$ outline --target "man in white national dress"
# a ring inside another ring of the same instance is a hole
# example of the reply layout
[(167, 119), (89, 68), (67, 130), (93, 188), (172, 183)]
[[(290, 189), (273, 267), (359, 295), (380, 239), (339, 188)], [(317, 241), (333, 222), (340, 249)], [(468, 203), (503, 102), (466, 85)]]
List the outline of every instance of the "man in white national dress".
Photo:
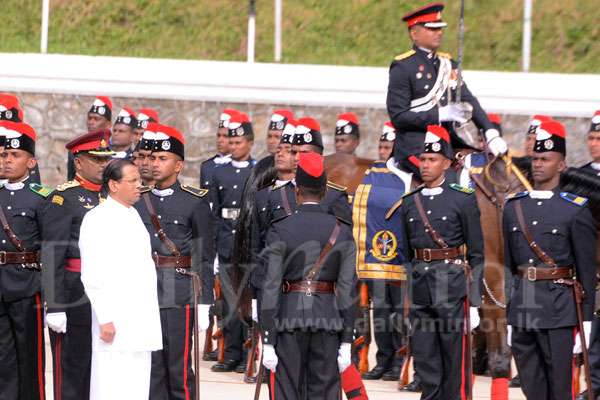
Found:
[(107, 199), (85, 215), (81, 228), (79, 243), (82, 263), (81, 278), (92, 307), (92, 356), (90, 400), (147, 400), (149, 395), (151, 366), (151, 352), (162, 349), (162, 339), (157, 292), (157, 280), (154, 263), (151, 257), (150, 237), (136, 209), (132, 205), (140, 199), (141, 179), (137, 168), (130, 160), (113, 160), (106, 168), (103, 178), (103, 189), (108, 195)]

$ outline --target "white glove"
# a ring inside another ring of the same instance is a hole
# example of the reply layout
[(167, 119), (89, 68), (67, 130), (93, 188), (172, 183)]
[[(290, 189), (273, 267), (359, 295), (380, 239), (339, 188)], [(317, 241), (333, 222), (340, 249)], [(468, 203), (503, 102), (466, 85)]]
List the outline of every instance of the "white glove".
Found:
[(274, 372), (275, 372), (278, 362), (278, 358), (274, 349), (273, 345), (263, 345), (263, 360), (262, 362), (264, 367)]
[(508, 151), (508, 147), (506, 142), (500, 135), (499, 131), (495, 129), (488, 129), (485, 133), (485, 135), (489, 150), (495, 156), (503, 155)]
[(469, 311), (470, 313), (470, 329), (473, 330), (477, 328), (479, 326), (480, 322), (480, 318), (479, 314), (478, 309), (477, 307), (470, 307)]
[(47, 324), (50, 329), (57, 333), (66, 333), (67, 329), (67, 317), (65, 312), (58, 312), (56, 313), (51, 313), (47, 314), (45, 319)]
[(219, 265), (218, 256), (216, 256), (214, 260), (213, 267), (214, 276), (215, 274), (216, 276), (219, 272)]
[[(586, 343), (586, 348), (589, 348), (590, 342), (592, 323), (591, 321), (584, 321), (583, 324), (584, 335)], [(577, 354), (582, 353), (582, 346), (580, 336), (578, 333), (575, 338), (575, 342), (573, 350), (573, 354)]]
[(338, 357), (337, 359), (339, 371), (341, 373), (347, 368), (351, 365), (351, 343), (344, 342), (340, 346), (338, 352)]
[(198, 326), (201, 331), (203, 331), (207, 330), (210, 324), (209, 312), (210, 310), (210, 305), (206, 304), (199, 304), (198, 307)]
[(462, 124), (467, 122), (469, 118), (469, 113), (467, 109), (462, 104), (458, 104), (454, 103), (446, 106), (440, 107), (438, 111), (439, 113), (439, 118), (440, 122), (449, 122), (454, 121)]
[(511, 325), (507, 325), (507, 344), (510, 348), (512, 345), (512, 327)]
[(258, 314), (257, 299), (252, 299), (251, 305), (252, 309), (251, 311), (252, 313), (252, 319), (253, 321), (258, 322)]

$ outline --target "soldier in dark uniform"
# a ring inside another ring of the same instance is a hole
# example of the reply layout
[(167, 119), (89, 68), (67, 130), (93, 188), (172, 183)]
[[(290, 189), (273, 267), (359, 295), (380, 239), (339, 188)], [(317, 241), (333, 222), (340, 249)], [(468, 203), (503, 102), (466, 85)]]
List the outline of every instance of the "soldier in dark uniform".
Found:
[(0, 189), (0, 210), (3, 229), (0, 235), (0, 331), (0, 398), (8, 400), (40, 400), (45, 398), (43, 312), (43, 301), (41, 297), (40, 274), (40, 246), (44, 233), (42, 217), (45, 206), (45, 199), (53, 190), (29, 181), (29, 172), (35, 165), (35, 147), (36, 135), (34, 129), (23, 123), (8, 121), (0, 121), (0, 133), (2, 141), (7, 140), (5, 150), (1, 153), (4, 174), (7, 181)]
[[(445, 172), (450, 166), (454, 156), (448, 132), (439, 125), (428, 126), (420, 159), (420, 172), (424, 185), (406, 195), (401, 209), (407, 243), (404, 247), (407, 259), (411, 260), (410, 272), (412, 299), (410, 314), (411, 328), (413, 332), (411, 348), (423, 390), (421, 399), (459, 399), (469, 391), (468, 381), (466, 329), (473, 329), (479, 322), (477, 307), (481, 306), (481, 280), (483, 269), (483, 238), (480, 223), (480, 215), (474, 191), (446, 181)], [(467, 314), (471, 319), (471, 326), (465, 327)]]
[[(24, 113), (18, 98), (12, 94), (0, 93), (0, 121), (5, 120), (15, 122), (24, 122)], [(41, 177), (38, 163), (36, 162), (34, 167), (29, 172), (29, 177), (28, 179), (30, 183), (34, 183), (41, 184)]]
[(216, 167), (231, 162), (231, 157), (229, 145), (228, 126), (231, 115), (239, 111), (232, 109), (224, 109), (220, 115), (216, 138), (217, 154), (207, 160), (202, 162), (200, 170), (200, 188), (209, 189), (211, 185), (211, 181)]
[(340, 373), (351, 365), (351, 348), (356, 310), (354, 301), (356, 282), (355, 266), (356, 248), (350, 227), (325, 211), (319, 204), (326, 191), (326, 175), (324, 171), (322, 156), (315, 153), (303, 153), (299, 157), (296, 179), (296, 193), (298, 208), (294, 214), (274, 224), (268, 232), (264, 257), (267, 271), (260, 313), (263, 347), (263, 365), (271, 371), (270, 388), (272, 399), (322, 399), (333, 400), (340, 398)]
[[(410, 38), (414, 44), (413, 49), (396, 57), (390, 67), (387, 100), (387, 107), (390, 118), (397, 131), (394, 155), (398, 161), (403, 151), (416, 155), (421, 149), (427, 125), (443, 123), (451, 134), (453, 146), (468, 147), (457, 137), (452, 128), (452, 123), (466, 123), (470, 118), (470, 113), (476, 126), (483, 130), (490, 150), (495, 156), (507, 152), (507, 145), (490, 121), (476, 98), (463, 82), (461, 94), (461, 103), (455, 104), (457, 83), (457, 66), (448, 53), (437, 52), (442, 40), (443, 29), (447, 24), (441, 20), (441, 13), (444, 7), (442, 3), (435, 3), (405, 15), (403, 19), (408, 25)], [(447, 97), (450, 89), (451, 98)]]
[(511, 195), (506, 203), (503, 215), (503, 230), (505, 241), (505, 264), (510, 273), (507, 277), (510, 283), (507, 309), (508, 327), (508, 341), (517, 365), (523, 392), (529, 399), (563, 399), (572, 398), (572, 354), (581, 351), (581, 341), (573, 336), (578, 323), (573, 285), (578, 282), (582, 285), (585, 295), (582, 305), (584, 335), (588, 344), (594, 305), (594, 292), (596, 280), (596, 230), (593, 218), (586, 204), (588, 199), (559, 190), (560, 174), (565, 170), (566, 134), (564, 127), (557, 121), (542, 122), (537, 130), (532, 165), (534, 189), (531, 193), (523, 192)]
[(292, 111), (284, 109), (273, 110), (269, 123), (269, 126), (267, 132), (267, 151), (270, 156), (274, 156), (275, 155), (283, 133), (288, 121), (295, 119)]
[[(600, 318), (596, 312), (592, 322), (592, 328), (589, 346), (589, 358), (592, 386), (595, 394), (600, 398)], [(587, 137), (587, 144), (589, 153), (592, 159), (592, 161), (582, 166), (581, 169), (594, 174), (600, 177), (600, 110), (597, 110), (592, 118), (590, 128)], [(576, 400), (587, 400), (587, 391), (580, 394)], [(595, 308), (597, 309), (600, 305), (596, 303)]]
[(236, 112), (231, 115), (228, 126), (228, 131), (232, 161), (215, 169), (211, 185), (211, 200), (213, 204), (213, 213), (217, 219), (216, 228), (216, 241), (219, 269), (225, 301), (225, 320), (223, 328), (225, 343), (225, 355), (224, 362), (213, 365), (211, 369), (215, 372), (229, 372), (235, 370), (242, 373), (245, 369), (244, 356), (242, 347), (245, 335), (242, 322), (235, 312), (235, 305), (237, 301), (237, 296), (233, 289), (232, 283), (228, 272), (231, 266), (232, 250), (237, 219), (239, 215), (244, 187), (247, 180), (255, 163), (250, 154), (253, 144), (254, 137), (251, 122), (247, 115), (241, 112)]
[(108, 147), (110, 132), (106, 130), (82, 135), (66, 144), (66, 148), (74, 155), (75, 179), (58, 186), (53, 194), (48, 198), (46, 211), (44, 215), (44, 229), (50, 248), (43, 252), (44, 278), (44, 289), (47, 308), (46, 322), (49, 327), (53, 358), (54, 398), (66, 400), (84, 400), (89, 398), (91, 358), (91, 309), (80, 278), (81, 264), (78, 244), (80, 227), (85, 214), (99, 204), (101, 197), (100, 192), (103, 172), (113, 153)]
[[(311, 140), (309, 145), (305, 140), (306, 129), (310, 128), (303, 124), (312, 124), (317, 128), (316, 121), (309, 119), (301, 119), (302, 122), (288, 119), (275, 158), (275, 167), (277, 171), (277, 178), (273, 184), (258, 191), (255, 198), (254, 219), (257, 223), (254, 225), (253, 238), (254, 253), (259, 254), (264, 248), (267, 231), (272, 224), (294, 213), (297, 208), (295, 193), (295, 174), (297, 158), (304, 151), (322, 152), (322, 136), (318, 129), (310, 130)], [(345, 188), (328, 181), (324, 198), (320, 202), (326, 212), (344, 220), (347, 224), (351, 224), (351, 210)], [(264, 281), (264, 271), (259, 268), (252, 276), (252, 285), (256, 290), (260, 290)], [(298, 136), (294, 135), (299, 127)]]
[(360, 130), (358, 117), (353, 112), (349, 112), (338, 115), (336, 123), (335, 138), (335, 146), (336, 152), (354, 155), (356, 150), (360, 143)]
[[(97, 96), (91, 106), (87, 114), (86, 124), (88, 132), (94, 132), (104, 130), (110, 130), (112, 127), (112, 110), (113, 106), (110, 98), (105, 96)], [(75, 179), (76, 172), (74, 162), (74, 154), (70, 152), (68, 153), (67, 174), (67, 180), (71, 181)]]
[(589, 131), (587, 137), (587, 142), (588, 150), (592, 159), (592, 161), (588, 163), (581, 167), (583, 169), (587, 171), (592, 172), (599, 176), (600, 176), (600, 110), (597, 110), (592, 118), (592, 119)]
[[(153, 189), (146, 188), (141, 199), (135, 206), (150, 234), (153, 256), (157, 267), (158, 291), (163, 339), (163, 350), (153, 352), (150, 391), (150, 399), (195, 399), (194, 373), (192, 369), (192, 344), (194, 320), (198, 318), (199, 329), (205, 330), (209, 324), (209, 308), (213, 301), (214, 276), (213, 272), (214, 248), (213, 219), (205, 190), (181, 184), (177, 179), (184, 165), (184, 139), (182, 134), (174, 128), (160, 124), (150, 123), (146, 129), (155, 133), (151, 158), (153, 175), (156, 184)], [(199, 309), (194, 311), (194, 294), (191, 273), (199, 275), (202, 288)], [(195, 345), (199, 345), (199, 338), (194, 338)]]

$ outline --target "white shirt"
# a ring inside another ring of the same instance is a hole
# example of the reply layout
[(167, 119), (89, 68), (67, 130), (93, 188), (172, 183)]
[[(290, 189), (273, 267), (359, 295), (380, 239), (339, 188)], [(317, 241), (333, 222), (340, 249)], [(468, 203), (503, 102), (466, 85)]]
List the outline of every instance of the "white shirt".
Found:
[[(158, 350), (162, 348), (162, 338), (157, 291), (157, 280), (155, 266), (151, 256), (151, 244), (149, 235), (135, 207), (126, 207), (109, 196), (107, 200), (86, 214), (81, 225), (79, 244), (81, 256), (81, 279), (92, 306), (92, 345), (94, 351), (112, 351), (129, 352)], [(116, 332), (112, 345), (105, 343), (99, 337), (99, 326), (110, 322), (114, 324)]]

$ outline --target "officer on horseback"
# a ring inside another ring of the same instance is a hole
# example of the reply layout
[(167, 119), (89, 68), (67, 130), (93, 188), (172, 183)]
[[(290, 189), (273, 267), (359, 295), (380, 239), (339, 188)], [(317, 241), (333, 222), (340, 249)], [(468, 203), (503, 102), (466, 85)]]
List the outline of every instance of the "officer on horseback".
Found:
[(455, 134), (452, 123), (463, 124), (472, 118), (476, 126), (483, 131), (490, 151), (495, 155), (507, 153), (507, 144), (491, 122), (476, 98), (463, 83), (461, 90), (461, 102), (456, 104), (458, 82), (457, 66), (449, 54), (437, 51), (441, 44), (443, 33), (442, 29), (448, 24), (442, 21), (441, 14), (444, 7), (443, 3), (435, 3), (407, 14), (402, 18), (407, 24), (413, 45), (412, 49), (396, 57), (390, 67), (387, 100), (387, 107), (390, 118), (398, 133), (394, 153), (397, 163), (405, 152), (409, 154), (418, 154), (422, 145), (426, 127), (433, 124), (443, 124), (451, 134), (452, 144), (456, 149), (469, 147)]

